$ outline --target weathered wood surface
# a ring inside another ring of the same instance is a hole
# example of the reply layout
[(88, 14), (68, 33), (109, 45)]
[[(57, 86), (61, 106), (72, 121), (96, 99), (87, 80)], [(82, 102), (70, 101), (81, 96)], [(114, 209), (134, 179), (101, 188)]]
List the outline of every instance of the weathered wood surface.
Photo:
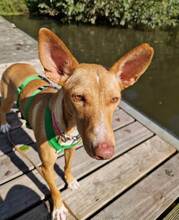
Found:
[[(11, 147), (7, 140), (7, 136), (2, 135), (1, 137), (0, 135), (0, 143), (3, 139), (2, 145), (0, 144), (1, 153), (6, 153), (2, 156), (0, 158), (0, 164), (3, 169), (0, 169), (0, 184), (4, 183), (9, 180), (18, 176), (34, 168), (26, 159), (19, 155), (19, 153), (15, 152), (10, 152), (12, 149), (12, 145)], [(23, 127), (23, 129), (27, 133), (22, 134), (21, 138), (24, 137), (24, 143), (28, 144), (34, 147), (35, 148), (31, 148), (25, 152), (28, 156), (35, 164), (39, 166), (41, 163), (38, 155), (37, 150), (34, 146), (33, 140), (34, 142), (35, 140), (36, 139), (31, 136), (34, 134), (31, 134), (30, 138), (33, 138), (32, 139), (29, 139), (29, 133), (32, 133), (32, 130), (31, 130), (27, 128)], [(127, 115), (124, 111), (120, 110), (116, 110), (114, 114), (113, 121), (113, 126), (114, 130), (115, 130), (128, 124), (133, 123), (134, 119)], [(19, 139), (20, 138), (16, 136), (12, 138), (14, 139), (17, 138), (18, 141)], [(1, 145), (2, 147), (3, 145), (3, 151), (2, 149)], [(9, 152), (10, 153), (6, 154), (8, 152)], [(14, 119), (17, 120), (17, 118)], [(7, 143), (4, 142), (7, 141)]]
[[(19, 217), (15, 218), (15, 220), (51, 220), (51, 213), (52, 211), (50, 207), (50, 202), (48, 201), (44, 202), (43, 202), (39, 205), (38, 205), (34, 208), (29, 211), (25, 212), (24, 214)], [(69, 213), (68, 212), (68, 217), (72, 220), (78, 220)]]
[(98, 170), (94, 173), (80, 182), (81, 187), (80, 192), (65, 191), (63, 195), (64, 200), (78, 219), (85, 219), (103, 206), (108, 202), (124, 191), (137, 181), (162, 162), (173, 154), (177, 151), (172, 147), (164, 142), (157, 135), (134, 149), (125, 154), (121, 157), (115, 160), (106, 166)]
[(127, 125), (135, 121), (134, 120), (134, 119), (122, 110), (121, 109), (117, 109), (114, 113), (113, 118), (113, 130), (117, 130), (119, 128)]
[[(33, 169), (34, 168), (32, 164), (22, 156), (16, 151), (12, 151), (7, 155), (0, 157), (0, 168), (1, 166), (0, 173), (0, 185), (16, 177), (21, 175), (26, 172)], [(37, 152), (33, 147), (29, 147), (24, 153), (38, 166), (41, 164), (40, 159)]]
[[(33, 130), (26, 127), (26, 122), (20, 118), (20, 114), (15, 112), (13, 112), (11, 112), (7, 114), (7, 120), (10, 125), (11, 125), (10, 134), (14, 143), (19, 144), (31, 144), (36, 142), (34, 135)], [(10, 142), (9, 144), (9, 142), (6, 134), (0, 133), (0, 157), (5, 154), (10, 153), (8, 152), (13, 151), (13, 149)], [(14, 109), (14, 111), (18, 110), (16, 109)]]
[[(43, 202), (39, 205), (38, 205), (29, 211), (26, 212), (19, 217), (15, 218), (17, 220), (51, 220), (51, 211), (49, 201), (45, 202)], [(71, 218), (72, 219), (73, 219), (72, 215)]]
[[(44, 192), (47, 196), (49, 193), (46, 184), (40, 175), (39, 175), (36, 170), (31, 172), (17, 178), (0, 186), (0, 194), (3, 201), (0, 205), (0, 215), (2, 219), (5, 219), (12, 216), (16, 213), (20, 212), (25, 209), (33, 205), (39, 201), (39, 200), (44, 199)], [(135, 122), (121, 129), (117, 130), (115, 134), (116, 136), (116, 156), (117, 156), (127, 151), (135, 146), (153, 135), (150, 131), (137, 122)], [(73, 173), (76, 178), (80, 178), (85, 175), (101, 166), (109, 161), (97, 161), (89, 157), (82, 147), (77, 152), (73, 162)], [(56, 166), (56, 170), (59, 175), (63, 176), (63, 172), (62, 172), (64, 164), (64, 160), (62, 157), (57, 160), (57, 162), (60, 166)], [(64, 188), (64, 182), (61, 178), (57, 178), (57, 183), (59, 188)], [(8, 196), (10, 191), (13, 196)], [(16, 186), (19, 188), (16, 191)], [(15, 187), (15, 190), (11, 190)]]
[(1, 50), (0, 57), (0, 63), (4, 63), (15, 62), (20, 60), (24, 60), (24, 58), (27, 60), (38, 57), (37, 48), (37, 42), (32, 38), (24, 32), (19, 29), (13, 24), (4, 19), (5, 18), (0, 17), (0, 52)]
[[(76, 215), (77, 219), (85, 219), (84, 217), (89, 215), (93, 213), (99, 206), (103, 205), (112, 198), (123, 191), (127, 188), (134, 182), (135, 182), (144, 175), (168, 157), (175, 152), (175, 149), (166, 144), (159, 138), (155, 136), (139, 146), (133, 149), (117, 159), (93, 173), (89, 176), (79, 182), (81, 186), (78, 192), (72, 192), (69, 190), (67, 190), (62, 193), (66, 203), (67, 203), (74, 214)], [(49, 202), (46, 202), (34, 208), (28, 212), (18, 219), (19, 220), (28, 219), (26, 220), (34, 219), (38, 216), (40, 216), (40, 220), (43, 219), (49, 219), (49, 213), (45, 208)], [(105, 214), (102, 218), (97, 218), (101, 220), (106, 219), (113, 219), (111, 218), (105, 218)], [(73, 219), (71, 216), (67, 219)], [(114, 208), (119, 209), (119, 206)], [(39, 214), (44, 211), (44, 214)]]
[(120, 197), (114, 202), (106, 208), (93, 218), (93, 220), (107, 220), (111, 219), (126, 220), (137, 220), (141, 219), (150, 220), (156, 219), (179, 197), (179, 154), (177, 154), (156, 170)]
[[(30, 144), (34, 143), (32, 139), (29, 135), (30, 134), (27, 134), (23, 128), (17, 128), (19, 129), (14, 129), (10, 131), (11, 140), (12, 140), (14, 144), (23, 144), (32, 145)], [(5, 134), (0, 133), (0, 158), (5, 154), (9, 153), (10, 152), (13, 150), (13, 147), (11, 143), (9, 143), (7, 135)]]
[(171, 134), (166, 130), (154, 122), (146, 115), (144, 115), (140, 112), (135, 109), (124, 101), (121, 101), (120, 105), (122, 109), (124, 109), (127, 113), (131, 115), (138, 121), (151, 130), (159, 136), (164, 140), (174, 146), (179, 152), (179, 139), (175, 136)]

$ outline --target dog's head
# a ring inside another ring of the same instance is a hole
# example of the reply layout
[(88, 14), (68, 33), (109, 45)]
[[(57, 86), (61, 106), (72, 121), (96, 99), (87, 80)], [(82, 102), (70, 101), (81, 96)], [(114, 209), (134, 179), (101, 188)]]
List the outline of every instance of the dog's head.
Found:
[(151, 62), (153, 55), (153, 49), (147, 44), (142, 44), (132, 50), (121, 58), (108, 70), (101, 65), (93, 64), (80, 64), (61, 40), (52, 32), (45, 28), (41, 28), (39, 34), (39, 53), (41, 62), (45, 70), (46, 76), (51, 80), (63, 86), (65, 100), (68, 104), (69, 109), (71, 109), (75, 116), (77, 127), (82, 138), (85, 149), (89, 155), (97, 159), (108, 159), (112, 157), (114, 153), (115, 140), (112, 125), (112, 117), (113, 113), (120, 101), (121, 97), (121, 91), (126, 88), (134, 84), (145, 71)]

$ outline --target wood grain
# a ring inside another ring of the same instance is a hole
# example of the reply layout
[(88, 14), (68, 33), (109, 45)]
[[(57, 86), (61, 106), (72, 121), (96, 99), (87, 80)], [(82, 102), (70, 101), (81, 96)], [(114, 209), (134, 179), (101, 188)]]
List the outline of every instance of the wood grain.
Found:
[(137, 220), (141, 219), (149, 220), (156, 219), (179, 197), (179, 154), (177, 154), (156, 170), (136, 185), (123, 195), (93, 218), (93, 220), (104, 220), (113, 219), (124, 220), (122, 219), (129, 220)]
[(113, 129), (116, 130), (120, 128), (121, 127), (126, 126), (126, 125), (131, 123), (134, 122), (134, 119), (122, 110), (117, 109), (114, 113), (113, 118)]
[[(5, 168), (0, 170), (0, 184), (4, 183), (7, 181), (33, 169), (34, 167), (25, 159), (18, 155), (20, 154), (13, 151), (6, 154), (6, 151), (10, 148), (9, 151), (11, 151), (13, 147), (10, 147), (8, 142), (7, 143), (5, 142), (7, 138), (8, 137), (4, 137), (3, 141), (4, 140), (5, 144), (0, 145), (1, 146), (3, 146), (3, 150), (4, 155), (0, 157), (0, 164)], [(24, 127), (23, 128), (24, 133), (22, 134), (21, 139), (24, 137), (24, 143), (28, 143), (35, 148), (28, 151), (26, 151), (27, 156), (37, 165), (41, 165), (41, 163), (37, 152), (36, 145), (34, 145), (33, 141), (35, 141), (34, 135), (32, 130)], [(117, 110), (114, 115), (113, 121), (114, 123), (114, 129), (117, 129), (130, 123), (134, 120), (123, 111), (121, 110)], [(15, 140), (15, 137), (17, 137), (19, 141), (19, 137), (16, 136), (17, 134), (13, 137), (13, 140)], [(27, 136), (31, 139), (27, 139), (26, 137)], [(21, 143), (23, 143), (22, 140)]]
[[(6, 155), (0, 157), (0, 168), (1, 166), (0, 173), (0, 185), (16, 177), (21, 175), (26, 172), (33, 169), (34, 168), (32, 164), (18, 153), (17, 151), (13, 151)], [(38, 153), (35, 149), (36, 148), (31, 146), (29, 149), (25, 150), (24, 152), (38, 167), (41, 163)]]
[[(41, 177), (36, 171), (33, 171), (17, 178), (0, 186), (0, 194), (3, 202), (0, 205), (0, 215), (2, 219), (8, 218), (35, 204), (44, 198), (44, 194), (49, 196), (49, 192), (44, 181)], [(116, 156), (121, 154), (143, 141), (152, 136), (153, 134), (139, 123), (137, 122), (132, 124), (119, 130), (117, 130), (116, 135), (117, 139)], [(83, 148), (80, 148), (77, 152), (75, 157), (73, 161), (73, 173), (76, 178), (80, 178), (109, 161), (98, 161), (93, 159), (88, 156)], [(62, 157), (57, 160), (56, 170), (59, 175), (63, 176), (63, 172), (64, 162)], [(60, 176), (57, 180), (57, 184), (59, 188), (63, 188), (65, 184)], [(16, 190), (17, 185), (18, 189)]]
[(176, 152), (175, 148), (167, 144), (163, 141), (157, 136), (154, 137), (115, 160), (106, 166), (100, 169), (80, 182), (80, 188), (79, 192), (73, 192), (68, 190), (63, 193), (63, 197), (66, 203), (71, 209), (77, 218), (81, 220), (88, 217), (107, 203), (118, 195), (123, 192), (133, 184), (144, 176), (150, 171)]

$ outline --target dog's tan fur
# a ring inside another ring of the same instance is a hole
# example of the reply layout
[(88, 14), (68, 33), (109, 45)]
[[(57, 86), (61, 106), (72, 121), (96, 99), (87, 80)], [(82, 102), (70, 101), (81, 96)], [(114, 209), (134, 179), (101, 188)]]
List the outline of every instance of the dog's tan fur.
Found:
[[(42, 163), (42, 172), (51, 192), (53, 202), (54, 212), (53, 218), (64, 220), (66, 215), (62, 200), (58, 189), (55, 182), (54, 164), (57, 158), (57, 155), (54, 149), (50, 147), (46, 138), (44, 122), (44, 111), (46, 106), (49, 105), (51, 111), (56, 114), (58, 120), (61, 116), (60, 122), (65, 131), (68, 135), (72, 132), (76, 125), (82, 138), (85, 149), (90, 156), (99, 159), (107, 159), (113, 156), (115, 143), (112, 127), (112, 115), (121, 98), (121, 91), (125, 88), (133, 84), (144, 72), (150, 64), (153, 54), (153, 49), (147, 44), (143, 44), (134, 49), (119, 60), (108, 70), (100, 65), (94, 64), (79, 64), (71, 53), (60, 39), (53, 33), (47, 29), (42, 28), (39, 33), (39, 56), (47, 77), (56, 83), (62, 85), (62, 89), (58, 91), (52, 88), (48, 88), (37, 95), (28, 114), (28, 120), (34, 132), (39, 148), (39, 153)], [(6, 115), (10, 110), (14, 101), (17, 99), (16, 94), (17, 89), (28, 76), (36, 74), (35, 68), (28, 64), (14, 64), (5, 71), (2, 77), (1, 84), (2, 100), (0, 108), (0, 125), (7, 125), (6, 119)], [(33, 91), (42, 86), (49, 84), (43, 80), (34, 80), (25, 87), (20, 96), (20, 109), (23, 113), (23, 106), (26, 101)], [(71, 160), (74, 153), (74, 149), (65, 150), (65, 177), (68, 184), (74, 183), (74, 178), (71, 173)], [(59, 102), (61, 95), (63, 98), (63, 102)]]

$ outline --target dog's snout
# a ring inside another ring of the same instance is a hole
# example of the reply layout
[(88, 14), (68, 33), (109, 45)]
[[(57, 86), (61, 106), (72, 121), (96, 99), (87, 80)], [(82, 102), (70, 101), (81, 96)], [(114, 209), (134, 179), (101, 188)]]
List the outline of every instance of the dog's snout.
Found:
[(106, 143), (102, 143), (98, 144), (95, 148), (95, 158), (99, 160), (101, 160), (110, 159), (114, 154), (114, 146), (112, 144)]

